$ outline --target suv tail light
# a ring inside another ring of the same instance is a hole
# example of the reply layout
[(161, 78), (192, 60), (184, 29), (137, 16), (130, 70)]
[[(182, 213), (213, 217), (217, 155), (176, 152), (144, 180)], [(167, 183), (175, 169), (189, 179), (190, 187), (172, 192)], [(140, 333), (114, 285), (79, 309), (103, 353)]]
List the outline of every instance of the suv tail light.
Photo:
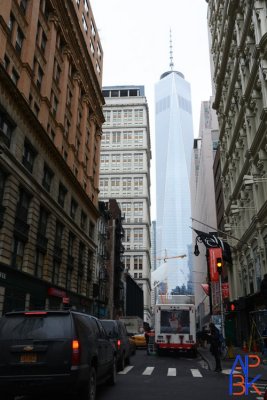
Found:
[(80, 364), (80, 344), (78, 340), (73, 340), (72, 343), (72, 366), (76, 366)]
[(117, 344), (118, 350), (120, 348), (121, 344), (121, 340), (119, 339), (117, 340)]

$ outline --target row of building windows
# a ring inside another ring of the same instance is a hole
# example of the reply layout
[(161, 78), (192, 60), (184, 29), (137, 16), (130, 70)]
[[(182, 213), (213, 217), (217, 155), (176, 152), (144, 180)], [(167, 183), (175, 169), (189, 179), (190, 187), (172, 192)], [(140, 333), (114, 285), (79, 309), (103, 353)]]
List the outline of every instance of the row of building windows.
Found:
[(101, 170), (113, 170), (111, 171), (118, 170), (116, 171), (123, 170), (131, 170), (129, 171), (138, 170), (142, 170), (144, 167), (144, 154), (142, 153), (122, 153), (110, 154), (102, 153), (101, 155), (100, 162), (100, 166)]
[(139, 125), (144, 123), (144, 110), (135, 108), (133, 109), (129, 109), (119, 110), (121, 109), (115, 110), (117, 109), (111, 110), (105, 110), (103, 111), (105, 119), (105, 124), (103, 125), (128, 125), (137, 124)]
[[(72, 219), (76, 222), (78, 222), (78, 203), (72, 195), (68, 202), (66, 201), (68, 192), (67, 188), (63, 184), (62, 182), (59, 182), (57, 192), (57, 201), (60, 206), (65, 209), (67, 203), (70, 203), (69, 213)], [(34, 165), (40, 165), (37, 161), (38, 155), (37, 151), (28, 138), (25, 138), (24, 143), (23, 153), (21, 161), (25, 168), (32, 174), (34, 170)], [(0, 109), (0, 131), (4, 136), (8, 145), (10, 145), (11, 137), (12, 132), (15, 127), (15, 125), (9, 118), (6, 112)], [(52, 189), (54, 177), (54, 172), (48, 165), (44, 160), (43, 167), (42, 179), (41, 183), (44, 188), (48, 193), (52, 193)], [(88, 223), (86, 213), (82, 210), (80, 210), (80, 214), (79, 223), (81, 228), (85, 231), (88, 229), (88, 233), (91, 237), (94, 233), (94, 225), (90, 220), (89, 227), (87, 227)], [(53, 191), (54, 196), (55, 191)]]
[(133, 249), (139, 249), (143, 248), (144, 244), (144, 229), (142, 228), (132, 228), (134, 229), (129, 228), (125, 228), (125, 233), (123, 243), (124, 241), (124, 246), (126, 250)]
[(143, 202), (129, 202), (123, 201), (118, 203), (122, 212), (122, 215), (124, 215), (124, 221), (127, 222), (143, 222), (144, 214), (144, 206)]
[(102, 135), (101, 142), (101, 146), (103, 149), (112, 147), (124, 147), (122, 148), (129, 147), (142, 147), (144, 144), (144, 131), (142, 130), (134, 130), (112, 131), (107, 131), (105, 130)]
[(101, 196), (105, 197), (108, 193), (113, 195), (120, 194), (124, 195), (131, 194), (134, 192), (137, 194), (143, 194), (144, 187), (143, 178), (144, 177), (126, 177), (124, 178), (118, 177), (114, 178), (100, 178), (100, 186)]
[(127, 271), (134, 270), (143, 270), (143, 256), (141, 255), (136, 255), (132, 256), (126, 255), (124, 257), (124, 264), (125, 268)]
[[(36, 244), (34, 258), (34, 275), (41, 279), (43, 278), (51, 280), (56, 285), (60, 284), (70, 289), (75, 268), (77, 268), (77, 292), (81, 292), (82, 277), (85, 275), (85, 262), (87, 258), (87, 271), (91, 268), (90, 263), (92, 263), (92, 254), (90, 249), (86, 249), (85, 243), (78, 239), (71, 231), (67, 232), (67, 269), (65, 276), (65, 282), (62, 281), (62, 255), (64, 246), (63, 241), (65, 226), (61, 221), (56, 220), (55, 233), (53, 240), (53, 267), (49, 269), (46, 263), (48, 243), (47, 233), (49, 229), (50, 219), (51, 215), (44, 205), (40, 205), (38, 217), (38, 225), (36, 237)], [(30, 227), (27, 222), (31, 206), (33, 200), (32, 196), (24, 187), (20, 186), (16, 210), (13, 235), (12, 252), (11, 262), (13, 267), (19, 270), (23, 270), (23, 262), (26, 251)], [(0, 204), (2, 205), (7, 184), (8, 176), (4, 171), (0, 169)], [(92, 278), (87, 275), (87, 280)], [(77, 260), (74, 255), (78, 255)]]

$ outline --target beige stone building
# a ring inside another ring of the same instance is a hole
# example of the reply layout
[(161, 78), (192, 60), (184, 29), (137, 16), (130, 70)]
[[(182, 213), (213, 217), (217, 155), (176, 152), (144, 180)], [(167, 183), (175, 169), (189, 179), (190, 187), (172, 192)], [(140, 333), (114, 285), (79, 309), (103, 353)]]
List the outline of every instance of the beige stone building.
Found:
[(101, 45), (89, 1), (33, 0), (5, 0), (0, 6), (0, 313), (16, 308), (38, 308), (60, 306), (64, 298), (80, 309), (91, 310), (93, 285), (95, 278), (96, 223), (99, 214), (98, 207), (99, 158), (100, 149), (101, 127), (104, 120), (102, 111), (103, 99), (101, 91), (103, 55)]
[(235, 0), (237, 1), (208, 0), (208, 21), (210, 37), (211, 66), (215, 91), (213, 107), (217, 112), (219, 127), (220, 155), (224, 208), (224, 216), (218, 227), (229, 234), (228, 241), (232, 247), (233, 265), (226, 265), (230, 288), (230, 300), (237, 300), (236, 306), (237, 312), (228, 314), (227, 318), (234, 327), (235, 340), (240, 343), (248, 337), (249, 325), (249, 312), (264, 308), (263, 299), (260, 294), (260, 286), (263, 276), (267, 271), (267, 138), (266, 134), (267, 112), (267, 88), (266, 84), (267, 68), (267, 1)]

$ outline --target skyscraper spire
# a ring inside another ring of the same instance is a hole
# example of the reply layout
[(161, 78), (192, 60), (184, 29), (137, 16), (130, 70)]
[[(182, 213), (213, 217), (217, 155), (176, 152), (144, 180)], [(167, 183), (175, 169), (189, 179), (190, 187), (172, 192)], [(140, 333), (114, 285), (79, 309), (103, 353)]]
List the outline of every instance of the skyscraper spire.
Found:
[(172, 32), (170, 28), (170, 64), (169, 64), (172, 71), (173, 69), (174, 64), (173, 62), (173, 58), (172, 43)]

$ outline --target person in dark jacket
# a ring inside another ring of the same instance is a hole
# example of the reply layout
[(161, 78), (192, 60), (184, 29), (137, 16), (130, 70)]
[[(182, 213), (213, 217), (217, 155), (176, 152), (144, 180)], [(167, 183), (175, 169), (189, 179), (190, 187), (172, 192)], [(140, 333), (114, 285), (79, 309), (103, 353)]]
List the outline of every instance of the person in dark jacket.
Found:
[(209, 325), (210, 329), (210, 335), (209, 339), (210, 345), (210, 352), (211, 352), (215, 359), (216, 364), (215, 369), (216, 372), (220, 372), (222, 371), (220, 355), (220, 333), (218, 329), (216, 327), (214, 323), (210, 323)]

